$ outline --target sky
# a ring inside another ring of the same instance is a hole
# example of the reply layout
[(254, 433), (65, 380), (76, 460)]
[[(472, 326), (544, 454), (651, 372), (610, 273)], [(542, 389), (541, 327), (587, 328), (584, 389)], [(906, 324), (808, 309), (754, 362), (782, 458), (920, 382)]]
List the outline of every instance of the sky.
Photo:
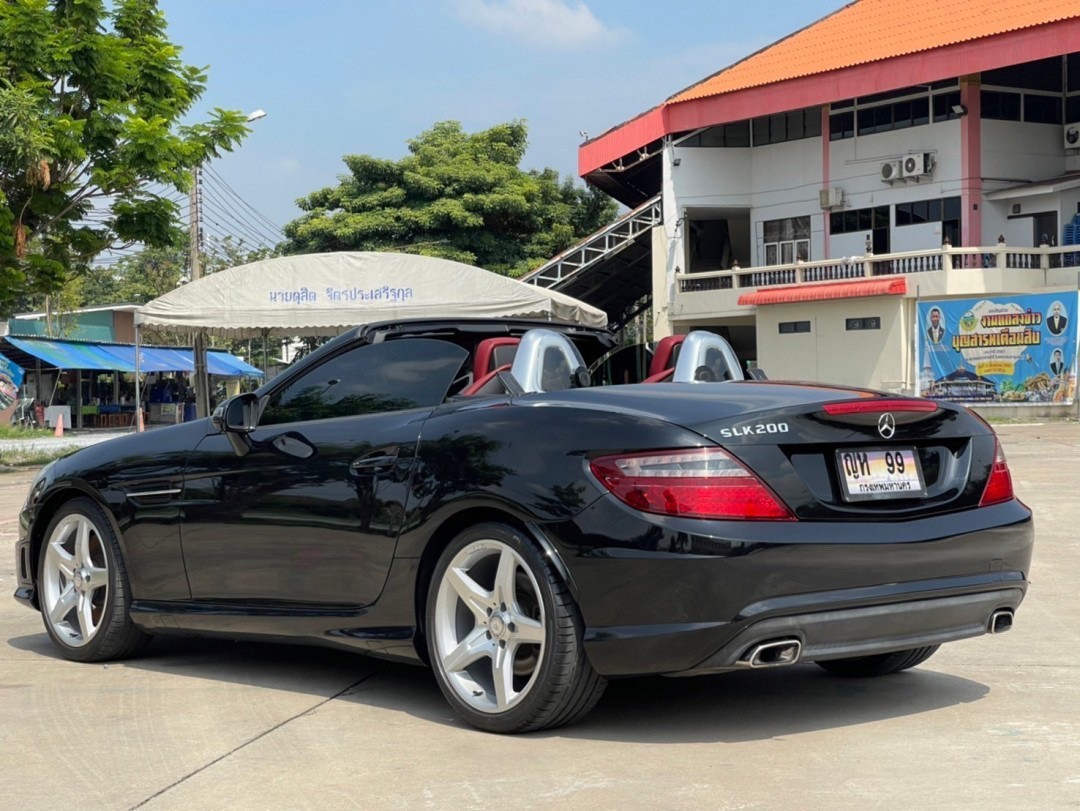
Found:
[(294, 201), (314, 190), (335, 184), (345, 154), (367, 154), (395, 160), (407, 153), (406, 141), (441, 120), (458, 120), (470, 132), (521, 117), (529, 123), (530, 145), (522, 166), (527, 169), (548, 167), (575, 176), (582, 131), (594, 136), (645, 111), (684, 88), (845, 5), (844, 0), (532, 0), (160, 0), (173, 42), (182, 47), (184, 62), (209, 68), (208, 88), (194, 110), (193, 121), (215, 107), (266, 112), (239, 149), (214, 161), (211, 169), (278, 227), (300, 215)]

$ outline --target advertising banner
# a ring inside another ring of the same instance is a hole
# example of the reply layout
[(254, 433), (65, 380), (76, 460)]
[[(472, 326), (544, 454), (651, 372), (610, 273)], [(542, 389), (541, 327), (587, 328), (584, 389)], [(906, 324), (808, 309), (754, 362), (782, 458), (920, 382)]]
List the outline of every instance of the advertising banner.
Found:
[(919, 353), (919, 395), (962, 403), (1041, 404), (1072, 404), (1076, 388), (1078, 294), (1074, 292), (1025, 295), (1006, 295), (989, 298), (919, 301), (917, 307), (917, 330)]
[(16, 365), (5, 357), (0, 354), (0, 411), (8, 408), (18, 396), (18, 389), (24, 378), (24, 372), (22, 368)]

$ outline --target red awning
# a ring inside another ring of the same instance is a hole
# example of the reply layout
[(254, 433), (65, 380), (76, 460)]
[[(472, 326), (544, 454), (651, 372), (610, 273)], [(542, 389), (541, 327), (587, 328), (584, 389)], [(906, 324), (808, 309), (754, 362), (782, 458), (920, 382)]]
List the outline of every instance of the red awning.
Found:
[(876, 296), (881, 295), (904, 295), (907, 290), (906, 277), (883, 279), (873, 279), (856, 281), (766, 288), (741, 295), (738, 300), (739, 305), (762, 305)]

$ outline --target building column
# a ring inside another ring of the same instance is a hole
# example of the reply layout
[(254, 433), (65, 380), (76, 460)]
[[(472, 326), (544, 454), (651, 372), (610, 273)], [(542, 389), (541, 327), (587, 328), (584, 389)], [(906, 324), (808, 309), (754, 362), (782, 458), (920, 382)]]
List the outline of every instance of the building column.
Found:
[(667, 138), (662, 154), (662, 225), (654, 227), (652, 237), (652, 269), (653, 321), (652, 339), (657, 340), (672, 334), (671, 311), (677, 294), (675, 274), (685, 270), (684, 230), (685, 224), (678, 209), (675, 185), (674, 149)]
[(960, 102), (967, 112), (960, 118), (961, 134), (961, 174), (960, 183), (962, 203), (961, 239), (965, 248), (982, 245), (981, 223), (983, 203), (982, 194), (981, 150), (981, 91), (979, 74), (960, 77)]
[[(822, 105), (821, 112), (822, 169), (822, 189), (827, 189), (831, 187), (831, 173), (830, 160), (831, 150), (830, 127), (830, 104)], [(822, 259), (831, 259), (830, 242), (831, 210), (822, 209), (823, 213), (823, 232)], [(813, 251), (811, 250), (810, 258), (813, 259)]]

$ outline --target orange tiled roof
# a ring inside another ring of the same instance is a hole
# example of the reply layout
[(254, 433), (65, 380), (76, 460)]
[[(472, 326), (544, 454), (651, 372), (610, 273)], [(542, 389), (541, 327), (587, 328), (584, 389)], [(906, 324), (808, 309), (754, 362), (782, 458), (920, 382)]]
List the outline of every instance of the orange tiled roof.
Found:
[(1080, 0), (855, 0), (831, 15), (789, 36), (670, 98), (668, 103), (686, 101), (910, 54), (1080, 16)]

